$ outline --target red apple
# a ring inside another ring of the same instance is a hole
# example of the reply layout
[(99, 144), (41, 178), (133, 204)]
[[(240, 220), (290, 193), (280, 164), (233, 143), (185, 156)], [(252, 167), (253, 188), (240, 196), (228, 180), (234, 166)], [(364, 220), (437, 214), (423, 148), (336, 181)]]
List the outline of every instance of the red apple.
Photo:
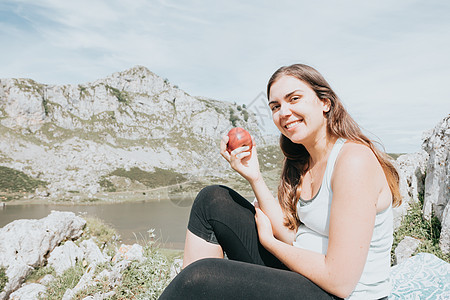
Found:
[(228, 132), (229, 140), (227, 144), (227, 151), (230, 152), (237, 148), (245, 146), (249, 146), (249, 150), (251, 150), (253, 145), (251, 136), (248, 131), (244, 129), (239, 127), (234, 127), (236, 128), (233, 128)]

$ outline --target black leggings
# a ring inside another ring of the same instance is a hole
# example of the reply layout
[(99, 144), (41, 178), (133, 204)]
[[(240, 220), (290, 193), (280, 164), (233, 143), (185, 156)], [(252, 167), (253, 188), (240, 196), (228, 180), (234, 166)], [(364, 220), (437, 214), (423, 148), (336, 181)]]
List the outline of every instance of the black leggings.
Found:
[(203, 189), (197, 196), (192, 207), (188, 227), (189, 231), (211, 243), (220, 244), (229, 259), (206, 258), (192, 263), (179, 273), (161, 295), (160, 299), (322, 299), (339, 299), (323, 290), (304, 276), (288, 270), (282, 263), (259, 243), (256, 225), (254, 218), (255, 209), (247, 200), (230, 188), (223, 186), (210, 186)]

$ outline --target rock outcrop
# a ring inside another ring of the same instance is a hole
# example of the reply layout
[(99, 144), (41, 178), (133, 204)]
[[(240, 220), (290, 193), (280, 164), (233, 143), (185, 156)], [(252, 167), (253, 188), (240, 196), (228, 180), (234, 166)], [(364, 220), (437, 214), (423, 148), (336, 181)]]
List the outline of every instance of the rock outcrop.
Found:
[(36, 283), (31, 283), (23, 286), (19, 289), (12, 293), (9, 298), (11, 300), (35, 299), (39, 299), (39, 297), (44, 295), (46, 290), (46, 288), (44, 285)]
[(424, 139), (422, 147), (429, 155), (426, 167), (425, 189), (424, 200), (424, 217), (429, 220), (433, 212), (436, 217), (442, 222), (444, 218), (444, 212), (449, 201), (450, 197), (450, 115), (444, 119), (431, 131), (427, 133)]
[(261, 145), (263, 139), (254, 114), (239, 105), (190, 95), (143, 67), (138, 66), (91, 83), (59, 86), (41, 84), (29, 79), (0, 79), (0, 165), (21, 171), (32, 177), (48, 182), (47, 190), (37, 190), (37, 195), (58, 198), (65, 197), (77, 201), (81, 194), (91, 197), (105, 189), (103, 183), (107, 180), (114, 185), (110, 179), (110, 173), (118, 169), (138, 168), (149, 173), (157, 168), (177, 170), (190, 176), (220, 174), (219, 170), (227, 164), (220, 156), (218, 149), (220, 139), (232, 126), (240, 126), (249, 129)]
[(82, 260), (83, 256), (83, 252), (73, 241), (68, 241), (62, 245), (55, 248), (50, 254), (48, 261), (48, 265), (54, 268), (57, 275), (61, 275), (65, 271), (71, 267), (75, 266), (76, 263)]
[(43, 265), (46, 261), (48, 256), (58, 245), (64, 241), (78, 238), (81, 234), (86, 222), (81, 218), (70, 212), (52, 212), (48, 217), (38, 220), (17, 220), (0, 229), (0, 266), (6, 267), (6, 274), (9, 280), (4, 289), (0, 294), (0, 299), (6, 299), (10, 293), (18, 289), (28, 274), (36, 267)]
[[(63, 280), (64, 276), (73, 281), (72, 287), (58, 292), (62, 294), (57, 297), (65, 300), (80, 299), (77, 293), (96, 288), (86, 299), (109, 299), (120, 289), (126, 272), (134, 272), (135, 276), (140, 276), (139, 272), (145, 271), (150, 278), (143, 283), (150, 285), (151, 295), (155, 295), (155, 291), (151, 290), (152, 284), (159, 293), (168, 281), (179, 272), (181, 265), (179, 260), (170, 265), (167, 260), (150, 247), (151, 240), (146, 241), (145, 248), (139, 244), (118, 246), (115, 239), (101, 244), (103, 248), (107, 243), (109, 247), (102, 252), (95, 242), (95, 237), (90, 235), (89, 227), (85, 227), (86, 221), (70, 212), (53, 212), (48, 216), (39, 220), (16, 220), (0, 229), (0, 267), (5, 267), (8, 280), (3, 290), (0, 294), (0, 300), (9, 299), (24, 299), (35, 300), (48, 296), (54, 299), (55, 288), (50, 288), (53, 281)], [(33, 269), (43, 267), (54, 271), (55, 275), (48, 274), (39, 278), (38, 283), (28, 281), (27, 277)], [(135, 284), (141, 292), (144, 288), (140, 282)], [(105, 250), (112, 251), (112, 256), (107, 255)], [(74, 272), (78, 272), (79, 276), (74, 276)], [(158, 282), (153, 284), (151, 278)], [(130, 284), (130, 278), (126, 283)]]
[(417, 239), (407, 236), (398, 244), (398, 245), (395, 250), (395, 264), (397, 264), (401, 263), (407, 259), (412, 256), (412, 254), (416, 251), (419, 246), (421, 241)]
[(423, 215), (425, 219), (430, 220), (432, 215), (436, 216), (441, 223), (440, 247), (443, 253), (450, 253), (450, 165), (450, 115), (439, 122), (435, 128), (424, 134), (422, 152), (400, 156), (397, 160), (397, 166), (400, 176), (400, 184), (403, 200), (403, 204), (394, 211), (396, 216), (395, 224), (398, 226), (401, 218), (405, 213), (411, 201), (419, 202), (419, 194), (423, 195)]
[(395, 162), (400, 176), (400, 191), (403, 199), (402, 205), (394, 210), (394, 227), (396, 228), (400, 227), (401, 219), (406, 213), (409, 208), (410, 201), (419, 202), (419, 194), (423, 193), (425, 186), (424, 186), (426, 171), (426, 164), (429, 156), (427, 152), (421, 150), (420, 152), (399, 156)]

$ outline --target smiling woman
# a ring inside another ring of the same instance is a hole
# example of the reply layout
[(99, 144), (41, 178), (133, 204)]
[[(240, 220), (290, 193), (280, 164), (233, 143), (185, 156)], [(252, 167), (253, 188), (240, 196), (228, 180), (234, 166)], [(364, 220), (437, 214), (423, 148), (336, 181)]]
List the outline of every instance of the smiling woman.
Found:
[[(314, 69), (305, 65), (298, 64), (280, 68), (270, 78), (267, 89), (273, 120), (280, 132), (280, 146), (285, 157), (278, 193), (278, 202), (272, 195), (261, 175), (256, 148), (242, 147), (227, 152), (228, 136), (224, 136), (221, 143), (221, 154), (230, 163), (231, 167), (248, 181), (257, 199), (254, 207), (234, 190), (223, 186), (208, 186), (199, 193), (192, 207), (186, 238), (183, 270), (166, 289), (160, 299), (182, 299), (186, 298), (205, 299), (219, 298), (266, 299), (284, 298), (331, 299), (341, 298), (358, 299), (386, 299), (390, 293), (389, 276), (393, 228), (392, 206), (400, 204), (398, 175), (386, 154), (382, 153), (361, 131), (324, 78)], [(222, 260), (225, 251), (229, 260)]]

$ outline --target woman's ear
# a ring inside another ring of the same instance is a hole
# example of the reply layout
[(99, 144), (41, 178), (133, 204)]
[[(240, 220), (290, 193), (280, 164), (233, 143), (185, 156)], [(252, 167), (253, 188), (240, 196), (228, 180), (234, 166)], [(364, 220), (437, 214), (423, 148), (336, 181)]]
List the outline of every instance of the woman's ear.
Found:
[(325, 98), (323, 99), (321, 99), (323, 107), (324, 114), (325, 113), (326, 113), (330, 111), (331, 107), (331, 101), (329, 99)]

